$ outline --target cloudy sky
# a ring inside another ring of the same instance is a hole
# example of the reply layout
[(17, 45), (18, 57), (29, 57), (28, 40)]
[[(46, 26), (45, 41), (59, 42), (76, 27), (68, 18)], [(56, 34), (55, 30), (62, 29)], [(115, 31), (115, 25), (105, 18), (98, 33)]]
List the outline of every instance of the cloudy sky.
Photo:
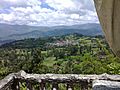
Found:
[(98, 19), (95, 10), (93, 0), (0, 0), (0, 23), (15, 24), (24, 25), (41, 26), (50, 26), (67, 25), (81, 24), (86, 23), (98, 23)]

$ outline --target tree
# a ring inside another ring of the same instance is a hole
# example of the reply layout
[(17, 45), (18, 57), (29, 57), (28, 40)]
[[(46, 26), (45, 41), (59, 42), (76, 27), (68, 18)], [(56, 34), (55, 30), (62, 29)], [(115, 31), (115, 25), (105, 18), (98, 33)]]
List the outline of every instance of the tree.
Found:
[(32, 49), (32, 57), (31, 64), (30, 71), (33, 72), (37, 65), (37, 64), (41, 64), (44, 59), (41, 54), (41, 50), (39, 49)]

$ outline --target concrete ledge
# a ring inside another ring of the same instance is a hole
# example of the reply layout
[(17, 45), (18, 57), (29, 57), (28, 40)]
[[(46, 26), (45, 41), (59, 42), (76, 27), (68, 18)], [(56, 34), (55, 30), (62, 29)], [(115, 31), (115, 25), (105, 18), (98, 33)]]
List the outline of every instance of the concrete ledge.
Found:
[(94, 80), (92, 86), (93, 84), (92, 88), (93, 86), (93, 90), (120, 90), (120, 82), (113, 81), (101, 80)]

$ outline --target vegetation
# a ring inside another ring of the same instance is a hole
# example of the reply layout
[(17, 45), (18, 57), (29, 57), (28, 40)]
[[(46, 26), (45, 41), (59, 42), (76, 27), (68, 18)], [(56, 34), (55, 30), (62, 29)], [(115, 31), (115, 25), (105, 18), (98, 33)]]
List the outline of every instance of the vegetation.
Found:
[(44, 38), (33, 39), (35, 38), (21, 40), (15, 41), (11, 43), (7, 43), (7, 44), (1, 46), (0, 51), (0, 78), (2, 78), (12, 72), (17, 72), (21, 70), (25, 70), (28, 73), (39, 73), (37, 74), (46, 73), (50, 73), (71, 74), (71, 73), (76, 74), (100, 74), (104, 73), (113, 74), (120, 74), (120, 61), (112, 52), (105, 40), (103, 36), (95, 36), (93, 37), (89, 36), (85, 36), (78, 34), (73, 34), (69, 35), (60, 36)]

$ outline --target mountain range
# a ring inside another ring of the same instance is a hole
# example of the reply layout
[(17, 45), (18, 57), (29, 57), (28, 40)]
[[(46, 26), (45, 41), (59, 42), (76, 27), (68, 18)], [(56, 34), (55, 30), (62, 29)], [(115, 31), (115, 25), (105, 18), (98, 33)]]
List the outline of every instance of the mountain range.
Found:
[(3, 42), (1, 43), (9, 41), (19, 40), (27, 38), (36, 38), (43, 37), (54, 36), (58, 36), (63, 35), (76, 33), (85, 35), (90, 36), (101, 35), (103, 34), (101, 28), (100, 24), (92, 23), (88, 23), (86, 24), (77, 25), (67, 26), (57, 26), (49, 27), (39, 26), (35, 26), (19, 25), (12, 25), (4, 24), (0, 24), (0, 43)]

